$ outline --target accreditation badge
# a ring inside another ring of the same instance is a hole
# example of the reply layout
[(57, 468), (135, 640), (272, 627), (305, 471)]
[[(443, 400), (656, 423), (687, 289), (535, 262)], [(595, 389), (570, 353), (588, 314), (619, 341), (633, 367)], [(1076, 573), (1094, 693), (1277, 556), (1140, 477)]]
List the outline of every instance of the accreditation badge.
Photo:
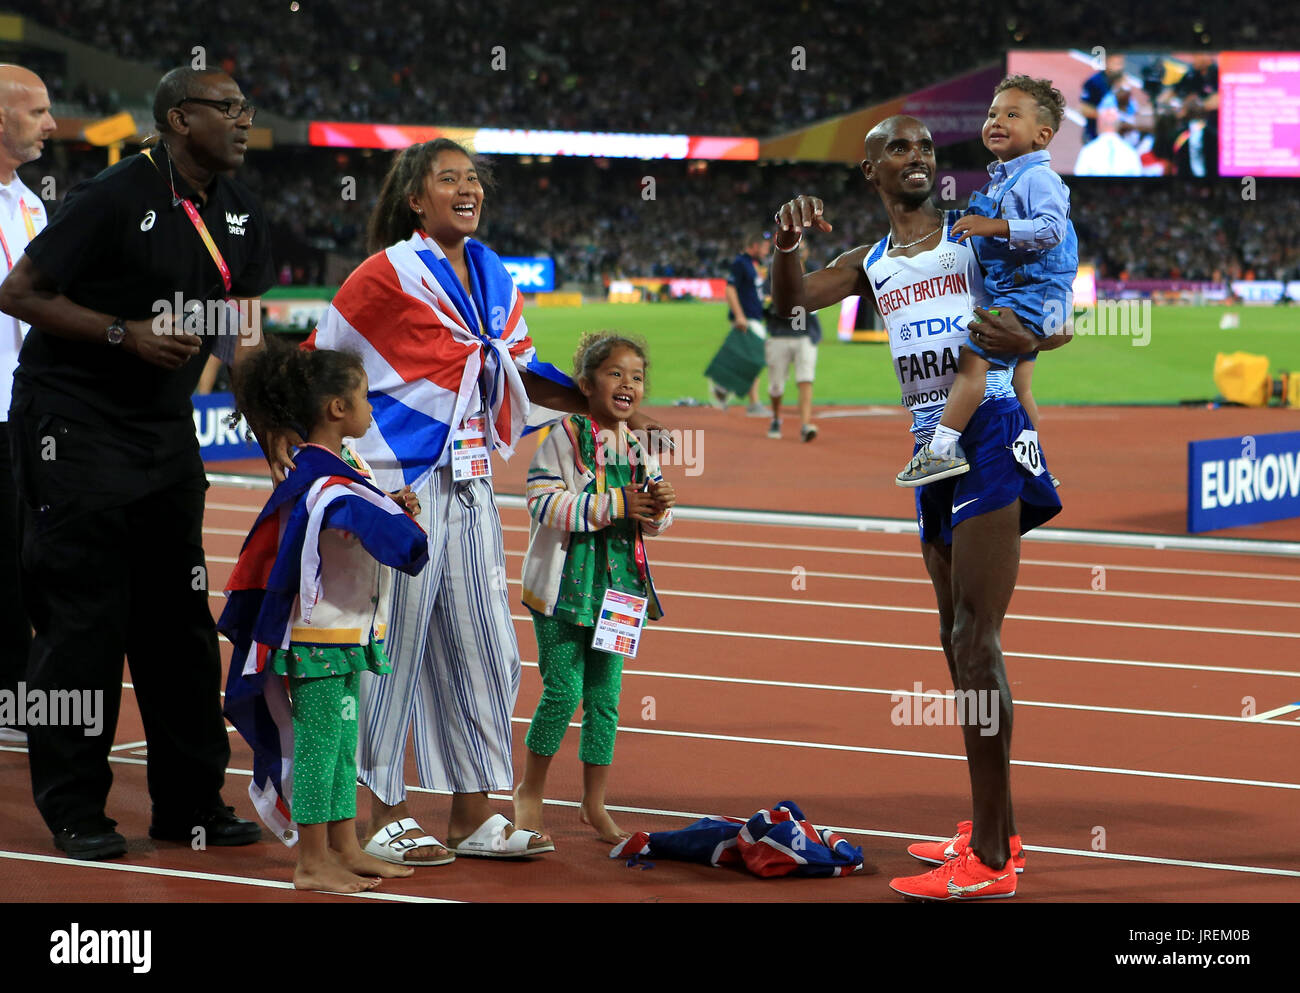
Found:
[(593, 649), (632, 658), (636, 656), (648, 605), (648, 598), (611, 589), (607, 589), (603, 598), (592, 642)]
[(453, 480), (459, 482), (473, 479), (490, 477), (492, 473), (489, 449), (486, 442), (486, 425), (484, 415), (480, 414), (465, 419), (460, 428), (454, 434), (452, 442), (452, 464)]

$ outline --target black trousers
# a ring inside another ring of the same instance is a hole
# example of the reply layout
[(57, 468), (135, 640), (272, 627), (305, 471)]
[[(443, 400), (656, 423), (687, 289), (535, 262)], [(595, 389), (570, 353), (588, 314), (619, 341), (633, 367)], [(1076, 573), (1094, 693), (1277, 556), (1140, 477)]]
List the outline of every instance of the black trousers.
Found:
[(23, 523), (22, 572), (26, 606), (36, 632), (27, 673), (27, 691), (88, 690), (102, 694), (102, 732), (87, 736), (85, 726), (28, 726), (29, 758), (36, 804), (51, 831), (107, 828), (105, 809), (112, 778), (109, 757), (120, 708), (124, 655), (127, 659), (148, 745), (147, 777), (155, 817), (177, 817), (218, 806), (230, 749), (221, 712), (220, 660), (215, 626), (208, 603), (206, 566), (201, 541), (206, 483), (200, 474), (115, 506), (95, 507), (93, 446), (78, 445), (77, 426), (53, 428), (61, 446), (56, 459), (41, 459), (41, 436), (10, 415)]
[(10, 453), (10, 442), (7, 422), (0, 422), (0, 691), (16, 692), (17, 684), (24, 679), (31, 643), (31, 628), (23, 604), (20, 575), (20, 528), (18, 499)]

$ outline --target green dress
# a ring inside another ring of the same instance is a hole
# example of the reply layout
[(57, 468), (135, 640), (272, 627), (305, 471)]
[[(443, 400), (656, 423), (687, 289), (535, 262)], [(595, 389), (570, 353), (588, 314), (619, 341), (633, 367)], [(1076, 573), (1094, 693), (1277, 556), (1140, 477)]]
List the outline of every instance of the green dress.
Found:
[[(605, 592), (611, 588), (641, 596), (647, 596), (646, 584), (641, 578), (635, 561), (636, 521), (622, 517), (609, 526), (593, 532), (575, 532), (571, 534), (554, 613), (555, 618), (583, 627), (594, 627)], [(632, 485), (638, 472), (644, 478), (644, 470), (633, 466), (624, 457), (614, 458), (607, 450), (603, 476), (605, 491)], [(596, 444), (590, 419), (581, 415), (574, 415), (582, 460), (587, 466), (596, 466)], [(601, 482), (599, 469), (597, 476), (583, 492), (596, 493)]]
[[(555, 755), (580, 702), (583, 710), (578, 759), (589, 765), (606, 766), (612, 763), (617, 726), (623, 657), (591, 648), (593, 628), (607, 588), (647, 597), (647, 584), (641, 579), (635, 560), (636, 522), (623, 517), (594, 532), (572, 532), (553, 615), (547, 616), (531, 610), (539, 651), (539, 668), (544, 687), (524, 742), (530, 751), (543, 757)], [(589, 418), (574, 414), (580, 459), (586, 466), (597, 466), (597, 475), (583, 492), (593, 494), (635, 484), (638, 471), (625, 459), (608, 459), (602, 469), (596, 461), (596, 443)]]

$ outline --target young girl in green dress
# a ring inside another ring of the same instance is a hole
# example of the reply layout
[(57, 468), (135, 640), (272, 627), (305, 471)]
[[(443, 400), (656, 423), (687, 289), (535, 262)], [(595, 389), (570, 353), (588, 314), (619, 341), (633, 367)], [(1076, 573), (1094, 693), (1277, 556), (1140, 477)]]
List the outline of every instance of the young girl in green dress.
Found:
[[(269, 678), (288, 677), (294, 731), (290, 813), (298, 829), (298, 859), (293, 879), (295, 888), (347, 893), (371, 889), (383, 878), (409, 877), (414, 869), (388, 863), (362, 851), (355, 831), (357, 722), (360, 672), (390, 673), (391, 668), (383, 648), (390, 571), (383, 563), (413, 572), (425, 565), (427, 537), (412, 518), (419, 513), (419, 502), (409, 488), (387, 496), (369, 484), (370, 468), (343, 441), (365, 435), (371, 419), (367, 377), (359, 357), (333, 350), (304, 351), (270, 340), (263, 351), (247, 359), (236, 384), (239, 409), (258, 430), (291, 428), (307, 439), (295, 456), (296, 468), (279, 484), (253, 533), (272, 510), (319, 515), (319, 537), (303, 540), (301, 548), (280, 548), (275, 567), (286, 556), (318, 561), (318, 575), (303, 577), (316, 588), (313, 596), (298, 595), (288, 613), (287, 649), (272, 644), (264, 666)], [(236, 567), (237, 573), (257, 551), (250, 538)], [(288, 533), (287, 517), (280, 516), (280, 527)]]
[(579, 754), (583, 767), (582, 820), (593, 827), (602, 840), (613, 844), (629, 836), (610, 817), (604, 801), (617, 724), (623, 657), (592, 648), (593, 632), (607, 588), (649, 598), (647, 617), (654, 619), (661, 614), (646, 564), (642, 534), (659, 534), (671, 524), (675, 495), (654, 458), (626, 427), (644, 397), (647, 361), (643, 344), (610, 331), (585, 335), (575, 356), (575, 379), (589, 402), (589, 415), (573, 414), (554, 424), (531, 462), (527, 482), (527, 503), (533, 522), (523, 572), (523, 603), (530, 608), (538, 644), (543, 691), (528, 732), (525, 775), (515, 793), (515, 825), (541, 832), (545, 778), (579, 701), (584, 705)]

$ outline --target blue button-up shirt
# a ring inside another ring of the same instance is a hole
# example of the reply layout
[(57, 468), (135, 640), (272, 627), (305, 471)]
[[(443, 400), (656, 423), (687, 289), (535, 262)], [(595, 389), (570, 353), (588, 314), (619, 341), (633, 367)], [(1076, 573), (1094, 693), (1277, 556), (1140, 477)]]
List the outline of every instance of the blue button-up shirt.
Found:
[(986, 195), (996, 198), (1008, 180), (1030, 165), (1043, 162), (1049, 168), (1034, 168), (1013, 187), (1002, 201), (1002, 215), (1008, 222), (1010, 248), (1025, 250), (1048, 250), (1059, 244), (1065, 236), (1068, 219), (1070, 193), (1063, 181), (1050, 167), (1050, 153), (1039, 149), (1005, 162), (996, 161), (988, 166), (991, 183)]

